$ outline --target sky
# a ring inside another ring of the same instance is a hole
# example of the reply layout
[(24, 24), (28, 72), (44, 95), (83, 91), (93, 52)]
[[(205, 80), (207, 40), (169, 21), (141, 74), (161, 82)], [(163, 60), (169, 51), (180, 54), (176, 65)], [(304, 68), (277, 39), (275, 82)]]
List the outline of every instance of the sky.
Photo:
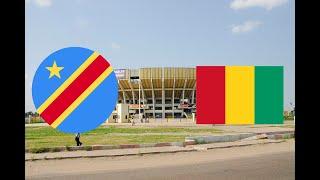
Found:
[(166, 67), (193, 67), (200, 65), (273, 65), (284, 66), (284, 104), (286, 110), (291, 108), (290, 104), (295, 102), (295, 2), (290, 0), (165, 0), (38, 0), (25, 0), (26, 13), (25, 20), (26, 50), (25, 59), (26, 63), (25, 72), (25, 111), (36, 111), (32, 99), (31, 87), (34, 74), (41, 62), (53, 52), (63, 48), (72, 46), (83, 47), (98, 51), (110, 62), (114, 69), (121, 68)]

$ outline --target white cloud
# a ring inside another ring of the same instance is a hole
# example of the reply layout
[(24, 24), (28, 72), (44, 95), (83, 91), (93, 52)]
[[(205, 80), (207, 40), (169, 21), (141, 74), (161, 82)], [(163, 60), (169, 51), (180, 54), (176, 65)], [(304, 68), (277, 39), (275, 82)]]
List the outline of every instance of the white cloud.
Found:
[(268, 10), (270, 10), (275, 7), (280, 6), (288, 2), (288, 0), (234, 0), (230, 5), (231, 8), (236, 10), (240, 9), (244, 9), (252, 7), (259, 7), (264, 8)]
[(232, 32), (235, 33), (240, 33), (252, 31), (255, 27), (256, 28), (262, 24), (260, 21), (247, 21), (242, 24), (238, 25), (233, 25), (232, 28)]
[(116, 43), (113, 42), (111, 45), (113, 49), (120, 49), (120, 45)]
[(33, 1), (37, 6), (42, 7), (50, 7), (52, 4), (52, 0), (33, 0)]
[(28, 75), (29, 74), (25, 73), (25, 79), (28, 79)]

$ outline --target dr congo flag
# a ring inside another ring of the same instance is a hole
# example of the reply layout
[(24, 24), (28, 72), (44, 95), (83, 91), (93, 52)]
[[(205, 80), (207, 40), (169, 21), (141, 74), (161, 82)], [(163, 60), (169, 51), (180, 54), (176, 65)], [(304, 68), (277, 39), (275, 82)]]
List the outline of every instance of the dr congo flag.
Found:
[(36, 107), (37, 111), (46, 122), (54, 128), (67, 133), (82, 133), (94, 129), (107, 120), (107, 119), (114, 109), (118, 97), (118, 87), (116, 77), (111, 66), (108, 61), (97, 52), (85, 48), (75, 47), (70, 47), (56, 51), (49, 56), (41, 63), (36, 72), (33, 80), (32, 89), (33, 100)]

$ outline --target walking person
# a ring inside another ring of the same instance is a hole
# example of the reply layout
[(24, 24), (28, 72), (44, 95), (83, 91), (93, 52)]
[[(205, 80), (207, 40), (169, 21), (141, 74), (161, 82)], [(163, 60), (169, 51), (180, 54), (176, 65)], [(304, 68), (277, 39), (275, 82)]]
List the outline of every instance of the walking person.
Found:
[(80, 133), (77, 133), (75, 139), (75, 140), (77, 144), (77, 146), (81, 146), (82, 144), (82, 142), (80, 142)]

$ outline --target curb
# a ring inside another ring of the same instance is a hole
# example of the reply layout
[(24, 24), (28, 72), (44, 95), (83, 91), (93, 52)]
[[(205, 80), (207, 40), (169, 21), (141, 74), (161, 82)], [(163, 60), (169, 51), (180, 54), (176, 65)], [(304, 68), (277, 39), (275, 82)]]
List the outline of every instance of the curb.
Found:
[(268, 132), (256, 133), (257, 135), (262, 134), (270, 135), (281, 134), (288, 134), (293, 133), (294, 135), (295, 131), (279, 131), (277, 132)]
[[(85, 158), (89, 158), (110, 157), (131, 156), (137, 155), (156, 154), (164, 153), (169, 154), (167, 153), (187, 152), (204, 151), (214, 149), (220, 149), (236, 147), (241, 147), (255, 145), (263, 144), (280, 143), (286, 141), (284, 140), (267, 140), (269, 141), (255, 142), (239, 142), (235, 144), (222, 144), (218, 143), (213, 146), (205, 147), (199, 147), (191, 146), (188, 148), (172, 150), (168, 150), (160, 151), (158, 150), (146, 152), (127, 152), (120, 154), (112, 154), (84, 155), (86, 154), (78, 155), (67, 156), (53, 157), (55, 156), (51, 157), (46, 156), (42, 157), (31, 157), (24, 160), (26, 161), (47, 160), (57, 160), (66, 159)], [(210, 145), (208, 144), (202, 144), (205, 145)]]
[(230, 135), (205, 136), (200, 136), (186, 137), (184, 142), (169, 142), (157, 143), (137, 144), (133, 144), (111, 145), (99, 145), (77, 146), (63, 146), (48, 148), (34, 148), (26, 149), (24, 153), (36, 153), (34, 154), (49, 152), (77, 151), (81, 150), (84, 151), (106, 150), (119, 149), (142, 148), (153, 147), (157, 147), (174, 146), (183, 147), (191, 145), (202, 144), (207, 144), (221, 142), (232, 142), (242, 140), (269, 139), (274, 139), (276, 140), (281, 139), (285, 139), (294, 138), (294, 131), (284, 131), (282, 132), (277, 132), (255, 133), (245, 133)]
[(44, 160), (55, 160), (68, 159), (85, 158), (91, 158), (108, 157), (115, 157), (126, 156), (141, 155), (152, 154), (169, 153), (185, 152), (198, 151), (195, 149), (186, 149), (182, 150), (175, 150), (171, 151), (155, 152), (149, 152), (131, 153), (120, 154), (104, 155), (89, 155), (91, 156), (83, 155), (79, 155), (63, 157), (52, 157), (34, 158), (34, 157), (27, 159), (25, 159), (25, 161), (29, 161)]
[(231, 142), (247, 138), (257, 135), (254, 133), (240, 133), (242, 134), (227, 135), (209, 136), (200, 136), (186, 137), (186, 140), (192, 140), (196, 141), (197, 144), (204, 144), (220, 142)]
[(288, 139), (296, 137), (295, 136), (295, 134), (293, 133), (286, 133), (284, 134), (277, 134), (267, 135), (268, 137), (268, 139), (276, 139), (274, 140), (283, 139)]
[(103, 150), (120, 149), (140, 148), (154, 147), (158, 147), (173, 146), (184, 147), (188, 145), (193, 145), (198, 144), (193, 140), (187, 140), (189, 141), (181, 142), (173, 142), (157, 143), (137, 144), (132, 144), (112, 145), (102, 145), (74, 146), (64, 146), (48, 148), (35, 148), (25, 149), (25, 153), (33, 153), (38, 154), (36, 153), (53, 152), (72, 151), (77, 151), (81, 150), (86, 151)]
[(255, 143), (250, 142), (246, 144), (239, 144), (223, 145), (219, 145), (212, 147), (193, 147), (199, 151), (204, 151), (212, 149), (221, 149), (225, 148), (240, 147), (255, 145), (263, 144), (280, 143), (286, 141), (284, 140), (271, 140), (267, 141), (268, 142), (264, 141)]
[(287, 139), (294, 138), (295, 136), (295, 132), (293, 131), (282, 131), (284, 132), (273, 133), (275, 132), (260, 133), (256, 133), (256, 135), (248, 138), (242, 140), (248, 140), (265, 139), (274, 139), (272, 140)]

